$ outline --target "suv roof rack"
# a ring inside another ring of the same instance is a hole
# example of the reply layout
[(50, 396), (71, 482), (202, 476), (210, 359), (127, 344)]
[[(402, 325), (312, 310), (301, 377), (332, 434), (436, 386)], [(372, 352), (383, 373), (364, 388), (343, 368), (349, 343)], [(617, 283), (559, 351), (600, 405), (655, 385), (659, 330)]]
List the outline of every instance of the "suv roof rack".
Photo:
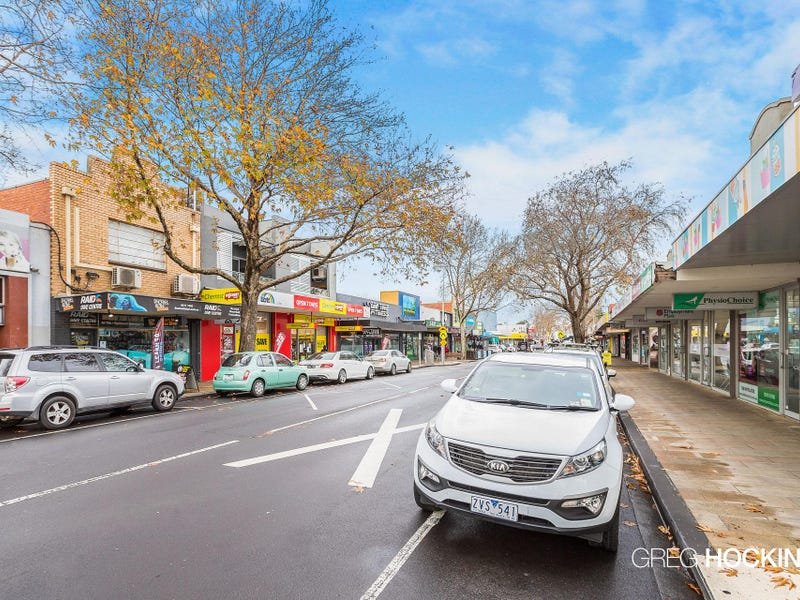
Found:
[(24, 349), (27, 350), (49, 350), (70, 349), (80, 349), (80, 347), (75, 345), (43, 345), (41, 346), (31, 346)]

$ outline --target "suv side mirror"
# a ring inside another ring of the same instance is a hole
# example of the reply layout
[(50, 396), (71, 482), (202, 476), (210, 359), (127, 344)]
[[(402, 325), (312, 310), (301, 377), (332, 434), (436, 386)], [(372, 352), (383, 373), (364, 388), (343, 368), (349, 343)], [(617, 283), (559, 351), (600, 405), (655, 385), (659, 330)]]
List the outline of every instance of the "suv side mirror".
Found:
[(616, 370), (609, 368), (606, 370), (607, 377), (611, 378), (616, 376), (617, 373)]
[(612, 403), (611, 408), (616, 411), (621, 412), (629, 411), (635, 404), (634, 399), (630, 396), (623, 394), (616, 394)]
[(457, 391), (458, 387), (455, 379), (446, 379), (441, 382), (440, 386), (443, 390), (451, 393), (455, 393)]

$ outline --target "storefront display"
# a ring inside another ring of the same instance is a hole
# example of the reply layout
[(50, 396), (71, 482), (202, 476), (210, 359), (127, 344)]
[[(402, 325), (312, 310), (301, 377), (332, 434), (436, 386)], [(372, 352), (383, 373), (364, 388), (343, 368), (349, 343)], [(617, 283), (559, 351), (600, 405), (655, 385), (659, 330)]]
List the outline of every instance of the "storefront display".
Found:
[(759, 294), (758, 309), (738, 312), (739, 332), (739, 379), (737, 391), (739, 398), (753, 402), (776, 411), (780, 410), (779, 375), (780, 346), (779, 341), (779, 290)]

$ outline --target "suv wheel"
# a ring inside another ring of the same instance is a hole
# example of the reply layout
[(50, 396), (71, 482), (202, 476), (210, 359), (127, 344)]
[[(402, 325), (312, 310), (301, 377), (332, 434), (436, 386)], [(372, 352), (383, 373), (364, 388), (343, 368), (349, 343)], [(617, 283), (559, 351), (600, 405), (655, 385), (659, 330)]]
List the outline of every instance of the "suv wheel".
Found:
[(410, 359), (407, 367), (406, 372), (407, 373), (411, 373), (412, 369), (412, 363)]
[(370, 366), (368, 369), (366, 376), (366, 380), (370, 380), (374, 378), (375, 371), (374, 373), (374, 368)]
[(393, 362), (390, 371), (390, 375), (394, 376), (395, 374), (396, 376), (397, 368), (395, 362), (394, 364)]
[(347, 379), (347, 374), (345, 370), (341, 369), (338, 374), (337, 383), (342, 384), (346, 383)]
[(603, 532), (601, 542), (590, 542), (590, 546), (599, 547), (608, 552), (616, 553), (618, 549), (619, 533), (619, 506), (607, 530)]
[(68, 427), (74, 421), (76, 409), (74, 402), (69, 398), (65, 396), (53, 396), (46, 400), (41, 406), (39, 420), (43, 428), (50, 430), (56, 430)]
[(176, 392), (175, 388), (168, 384), (161, 384), (156, 390), (152, 403), (153, 408), (157, 411), (162, 412), (171, 410), (174, 406), (176, 399)]

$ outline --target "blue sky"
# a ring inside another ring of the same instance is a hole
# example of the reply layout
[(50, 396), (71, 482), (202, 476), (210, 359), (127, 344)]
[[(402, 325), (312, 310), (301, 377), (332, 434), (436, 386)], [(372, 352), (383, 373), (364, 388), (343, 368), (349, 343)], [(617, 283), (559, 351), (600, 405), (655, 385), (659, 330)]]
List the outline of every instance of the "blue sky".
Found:
[[(790, 94), (790, 75), (800, 60), (800, 0), (745, 2), (610, 0), (603, 1), (443, 0), (332, 0), (331, 8), (344, 25), (357, 26), (375, 46), (374, 63), (357, 74), (365, 89), (378, 90), (407, 117), (409, 126), (421, 138), (429, 134), (443, 146), (453, 145), (456, 159), (471, 173), (469, 209), (493, 226), (516, 231), (526, 198), (561, 173), (593, 162), (633, 159), (632, 181), (662, 182), (669, 196), (691, 196), (690, 213), (697, 213), (749, 157), (748, 135), (757, 115), (767, 103)], [(371, 266), (358, 263), (343, 267), (340, 291), (376, 297), (377, 293)], [(383, 281), (381, 289), (405, 289), (433, 300), (436, 285), (422, 288), (412, 282)], [(54, 158), (40, 141), (31, 142), (31, 157), (43, 164)]]

